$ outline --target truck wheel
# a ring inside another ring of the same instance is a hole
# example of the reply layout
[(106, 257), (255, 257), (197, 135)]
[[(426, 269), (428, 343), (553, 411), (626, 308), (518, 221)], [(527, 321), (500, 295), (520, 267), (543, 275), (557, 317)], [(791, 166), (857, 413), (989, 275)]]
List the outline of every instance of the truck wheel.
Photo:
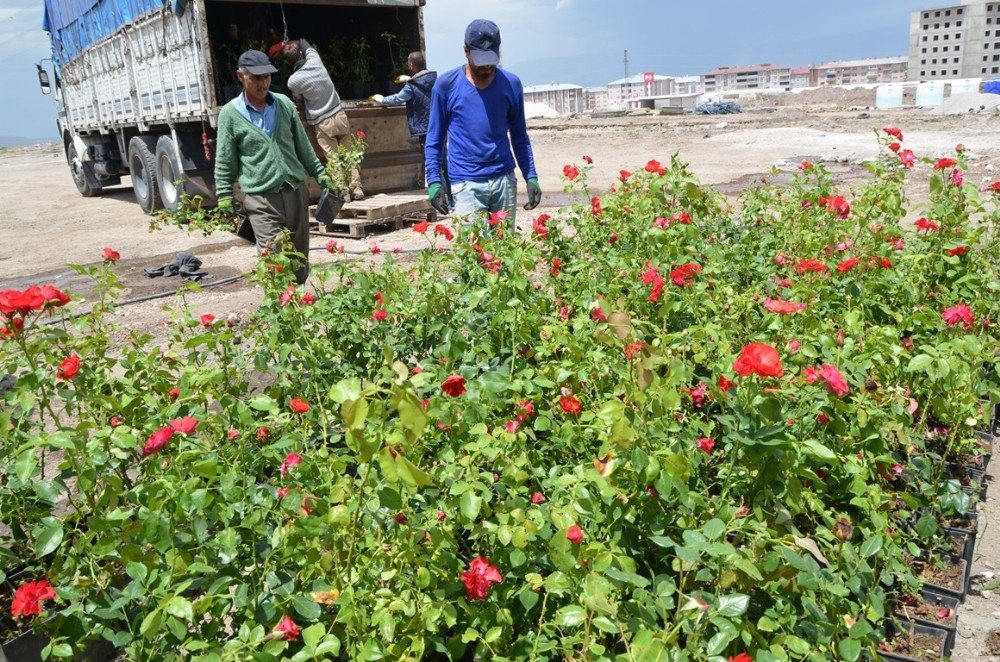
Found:
[(98, 186), (91, 186), (84, 171), (84, 166), (80, 157), (72, 140), (66, 141), (65, 150), (68, 165), (75, 184), (82, 196), (87, 197), (99, 196), (102, 192), (102, 188)]
[(148, 214), (162, 207), (156, 174), (156, 161), (152, 150), (155, 146), (154, 137), (144, 136), (137, 136), (132, 138), (129, 144), (129, 165), (131, 178), (136, 200), (143, 211)]
[(168, 136), (162, 136), (157, 140), (155, 153), (156, 165), (156, 176), (162, 203), (165, 208), (172, 211), (176, 210), (180, 203), (183, 195), (187, 193), (187, 177), (184, 170), (177, 161), (173, 140)]

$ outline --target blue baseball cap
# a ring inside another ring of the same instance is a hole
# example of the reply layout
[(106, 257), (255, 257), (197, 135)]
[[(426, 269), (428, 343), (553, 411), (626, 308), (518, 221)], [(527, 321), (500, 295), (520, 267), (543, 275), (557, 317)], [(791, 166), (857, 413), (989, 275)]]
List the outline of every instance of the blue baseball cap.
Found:
[(469, 48), (471, 61), (474, 66), (497, 66), (500, 60), (499, 51), (501, 41), (499, 28), (494, 22), (483, 19), (476, 19), (469, 24), (465, 33), (465, 45)]

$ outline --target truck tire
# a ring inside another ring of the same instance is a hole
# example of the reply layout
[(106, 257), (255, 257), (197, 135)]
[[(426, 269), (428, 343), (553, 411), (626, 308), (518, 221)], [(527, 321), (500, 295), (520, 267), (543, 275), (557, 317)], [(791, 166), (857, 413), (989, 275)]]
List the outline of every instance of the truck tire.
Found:
[(155, 158), (156, 162), (156, 176), (161, 200), (164, 208), (173, 211), (179, 206), (183, 195), (188, 193), (187, 180), (187, 175), (178, 162), (172, 137), (164, 135), (159, 138), (156, 144)]
[(129, 165), (132, 184), (137, 203), (145, 213), (149, 214), (162, 207), (156, 174), (156, 161), (153, 151), (155, 147), (154, 136), (137, 136), (132, 138), (129, 144)]
[(65, 151), (68, 165), (75, 184), (78, 190), (83, 197), (92, 197), (100, 195), (103, 189), (98, 186), (92, 186), (83, 170), (84, 166), (80, 157), (72, 140), (68, 140), (65, 145)]

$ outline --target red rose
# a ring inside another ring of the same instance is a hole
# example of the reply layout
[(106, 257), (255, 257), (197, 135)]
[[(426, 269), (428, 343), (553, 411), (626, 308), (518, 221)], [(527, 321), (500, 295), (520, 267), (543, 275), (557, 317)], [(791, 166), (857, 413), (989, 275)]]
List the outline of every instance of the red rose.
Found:
[(488, 560), (481, 556), (470, 561), (469, 569), (461, 574), (461, 580), (466, 588), (468, 599), (482, 601), (486, 599), (487, 592), (492, 584), (502, 582), (502, 578), (496, 566), (490, 565)]
[(801, 344), (799, 341), (792, 339), (787, 343), (786, 347), (789, 353), (793, 354), (797, 352), (801, 348)]
[(550, 269), (550, 275), (554, 276), (558, 276), (561, 272), (562, 261), (558, 258), (553, 258)]
[(283, 487), (277, 489), (277, 494), (280, 500), (284, 498), (291, 492), (292, 487)]
[(257, 439), (259, 443), (264, 443), (268, 441), (270, 436), (269, 429), (265, 426), (260, 426), (257, 430), (255, 434)]
[(571, 525), (566, 532), (566, 537), (572, 544), (577, 545), (581, 544), (583, 540), (583, 530), (577, 525)]
[(588, 165), (593, 164), (593, 160), (590, 156), (586, 155), (583, 155), (582, 160), (588, 164)]
[(581, 404), (579, 400), (573, 396), (561, 396), (559, 403), (561, 408), (565, 413), (572, 414), (578, 414), (581, 410)]
[(828, 212), (833, 213), (840, 219), (846, 219), (849, 217), (851, 208), (849, 203), (841, 196), (833, 196), (829, 197), (819, 197), (819, 204), (824, 204)]
[(440, 386), (443, 392), (452, 397), (458, 397), (466, 393), (465, 378), (457, 374), (452, 374), (443, 381)]
[(436, 515), (437, 520), (440, 521), (444, 521), (446, 518), (446, 514), (443, 510), (439, 510)]
[(169, 422), (169, 426), (177, 433), (186, 434), (184, 435), (190, 434), (195, 430), (199, 422), (194, 418), (190, 416), (187, 416), (182, 418), (174, 419)]
[[(509, 217), (509, 213), (503, 209), (499, 211), (490, 213), (488, 217), (487, 224), (491, 227), (496, 227), (498, 226)], [(502, 234), (498, 235), (502, 237)]]
[(360, 139), (364, 139), (366, 138), (366, 134), (363, 130), (359, 130), (356, 132), (356, 136)]
[(841, 273), (846, 273), (855, 267), (860, 260), (856, 257), (851, 258), (847, 259), (838, 264), (837, 271)]
[(915, 156), (912, 150), (903, 150), (898, 153), (902, 164), (905, 168), (912, 168), (915, 163)]
[(310, 306), (314, 304), (316, 300), (316, 296), (309, 292), (307, 292), (301, 296), (301, 302), (305, 305)]
[(995, 193), (1000, 193), (1000, 179), (984, 187), (984, 191), (991, 191)]
[(801, 171), (807, 171), (813, 168), (813, 163), (807, 160), (803, 160), (798, 166)]
[(116, 416), (112, 416), (110, 420), (110, 426), (113, 428), (117, 427), (123, 423), (123, 421), (120, 417)]
[(117, 262), (121, 258), (120, 253), (109, 247), (105, 247), (103, 250), (103, 258), (104, 262), (109, 263)]
[(672, 281), (676, 286), (681, 287), (689, 286), (693, 283), (695, 274), (701, 273), (702, 267), (695, 263), (687, 263), (672, 270), (670, 276)]
[(890, 144), (889, 143), (888, 148), (889, 150), (895, 153), (899, 152), (901, 148), (901, 144), (898, 142), (894, 142)]
[(150, 434), (140, 456), (144, 458), (159, 451), (174, 437), (175, 430), (170, 426), (161, 428)]
[(804, 310), (807, 305), (799, 303), (777, 299), (766, 298), (763, 306), (769, 311), (778, 314), (792, 314)]
[(951, 178), (953, 186), (957, 187), (961, 187), (964, 182), (964, 176), (962, 170), (956, 167), (952, 172)]
[(276, 636), (275, 638), (291, 641), (297, 640), (300, 634), (300, 629), (288, 615), (285, 615), (275, 627), (272, 633)]
[(736, 655), (728, 658), (728, 662), (753, 662), (752, 657), (747, 653), (743, 652)]
[(802, 260), (800, 260), (796, 263), (795, 268), (796, 272), (803, 274), (809, 272), (825, 273), (827, 269), (826, 265), (821, 261), (813, 258)]
[(289, 470), (299, 465), (304, 460), (301, 456), (294, 452), (290, 452), (280, 466), (280, 475), (285, 476)]
[(716, 443), (714, 439), (705, 437), (707, 438), (699, 438), (696, 443), (699, 450), (707, 454), (711, 453)]
[(230, 440), (236, 440), (239, 436), (239, 431), (235, 429), (230, 429), (227, 433), (227, 438)]
[(914, 222), (914, 227), (919, 231), (926, 231), (928, 232), (940, 229), (940, 225), (933, 221), (931, 221), (924, 217), (920, 217), (917, 221)]
[(568, 165), (564, 165), (563, 172), (564, 177), (571, 181), (575, 181), (579, 176), (579, 170), (575, 166), (567, 164)]
[(820, 369), (819, 373), (822, 378), (827, 384), (828, 390), (841, 398), (849, 392), (849, 388), (839, 370), (834, 366), (830, 364), (824, 363)]
[(81, 363), (81, 359), (79, 355), (73, 354), (62, 361), (57, 368), (56, 375), (57, 379), (66, 380), (70, 380), (77, 375)]
[(381, 253), (381, 249), (377, 243), (375, 242), (371, 242), (369, 248), (369, 249), (371, 253), (376, 255)]
[(698, 387), (684, 387), (684, 390), (691, 396), (694, 407), (700, 409), (703, 405), (707, 391), (707, 385), (703, 382), (701, 382)]
[(407, 520), (408, 519), (406, 515), (405, 514), (400, 512), (395, 515), (394, 520), (399, 524), (404, 524)]
[(387, 311), (380, 308), (373, 311), (372, 315), (372, 319), (377, 322), (384, 321), (387, 317)]
[(536, 505), (542, 503), (545, 499), (544, 495), (540, 492), (534, 492), (531, 498), (531, 502)]
[(659, 175), (663, 175), (666, 171), (664, 167), (657, 160), (653, 159), (653, 160), (648, 161), (645, 167), (646, 172), (653, 173)]
[(634, 360), (640, 356), (642, 349), (648, 346), (648, 344), (643, 342), (635, 342), (627, 344), (624, 351), (626, 359), (630, 361)]
[(533, 232), (541, 238), (546, 238), (548, 235), (548, 230), (546, 223), (550, 218), (548, 214), (543, 213), (532, 220)]
[(595, 196), (591, 198), (592, 212), (595, 217), (601, 216), (603, 212), (599, 196)]
[(657, 270), (648, 262), (646, 263), (647, 271), (642, 274), (642, 283), (646, 285), (652, 285), (647, 301), (654, 302), (658, 301), (662, 293), (664, 286), (664, 281)]
[(896, 127), (887, 127), (882, 130), (888, 135), (892, 137), (899, 141), (904, 141), (903, 135), (900, 129)]
[(745, 377), (751, 374), (756, 374), (762, 377), (779, 377), (783, 375), (783, 368), (777, 351), (770, 345), (763, 343), (752, 343), (743, 347), (740, 354), (734, 362), (734, 370), (741, 376)]
[(298, 414), (302, 414), (307, 413), (310, 409), (310, 405), (306, 402), (301, 399), (297, 398), (291, 398), (289, 406), (292, 412)]
[(172, 400), (176, 400), (179, 396), (180, 392), (179, 388), (175, 386), (169, 390), (168, 394), (168, 398)]
[(453, 241), (454, 236), (450, 229), (446, 226), (440, 223), (435, 225), (434, 229), (434, 233), (442, 235), (448, 241)]
[(26, 582), (16, 589), (11, 606), (11, 613), (14, 618), (38, 615), (42, 610), (40, 602), (56, 598), (55, 590), (47, 579), (42, 579), (34, 582)]
[(816, 418), (817, 422), (822, 425), (826, 425), (830, 421), (830, 417), (825, 413), (819, 413)]
[(960, 322), (964, 324), (965, 328), (969, 328), (974, 323), (974, 317), (969, 306), (963, 303), (960, 303), (955, 306), (946, 308), (942, 312), (942, 319), (946, 322), (949, 327), (953, 326)]
[(215, 315), (211, 314), (204, 314), (200, 316), (200, 322), (203, 327), (210, 327), (214, 323), (215, 319)]
[(621, 169), (619, 175), (619, 180), (624, 183), (631, 176), (631, 172), (627, 170)]
[(345, 252), (345, 246), (341, 245), (338, 245), (336, 241), (331, 240), (326, 243), (325, 248), (327, 251), (333, 254)]
[(964, 255), (967, 250), (967, 246), (961, 245), (946, 250), (946, 255), (951, 256), (960, 256)]
[(933, 167), (936, 170), (946, 169), (957, 165), (957, 161), (954, 159), (949, 157), (945, 157), (937, 160)]
[(724, 375), (720, 375), (717, 381), (718, 386), (724, 393), (731, 389), (735, 384), (731, 381), (727, 379)]

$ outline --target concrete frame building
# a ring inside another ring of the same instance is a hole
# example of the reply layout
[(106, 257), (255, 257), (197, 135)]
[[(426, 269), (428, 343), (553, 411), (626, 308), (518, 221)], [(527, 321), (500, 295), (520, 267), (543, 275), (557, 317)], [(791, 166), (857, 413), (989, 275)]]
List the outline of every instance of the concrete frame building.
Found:
[(702, 89), (704, 93), (773, 90), (787, 90), (791, 88), (791, 68), (786, 66), (780, 66), (764, 63), (765, 64), (733, 67), (720, 67), (701, 75)]
[(701, 77), (697, 75), (691, 76), (680, 76), (674, 78), (674, 94), (681, 95), (701, 93), (702, 89)]
[(910, 34), (909, 80), (913, 81), (967, 78), (1000, 78), (1000, 0), (972, 0), (966, 4), (919, 10), (911, 13)]
[(798, 67), (790, 69), (790, 85), (791, 89), (807, 88), (813, 85), (812, 80), (812, 69), (809, 67)]
[(608, 110), (608, 91), (606, 86), (600, 86), (598, 87), (590, 87), (585, 89), (585, 106), (587, 111), (604, 111)]
[(909, 57), (872, 58), (860, 60), (838, 61), (833, 61), (813, 66), (811, 70), (811, 86), (834, 86), (907, 82)]
[(612, 110), (619, 110), (639, 107), (638, 99), (643, 97), (674, 94), (674, 78), (658, 75), (652, 75), (652, 82), (646, 82), (644, 72), (631, 76), (610, 82), (607, 86), (607, 100), (608, 108)]
[(545, 104), (560, 114), (564, 115), (583, 112), (586, 108), (586, 95), (582, 86), (570, 84), (554, 84), (527, 86), (523, 89), (525, 102), (531, 102)]

